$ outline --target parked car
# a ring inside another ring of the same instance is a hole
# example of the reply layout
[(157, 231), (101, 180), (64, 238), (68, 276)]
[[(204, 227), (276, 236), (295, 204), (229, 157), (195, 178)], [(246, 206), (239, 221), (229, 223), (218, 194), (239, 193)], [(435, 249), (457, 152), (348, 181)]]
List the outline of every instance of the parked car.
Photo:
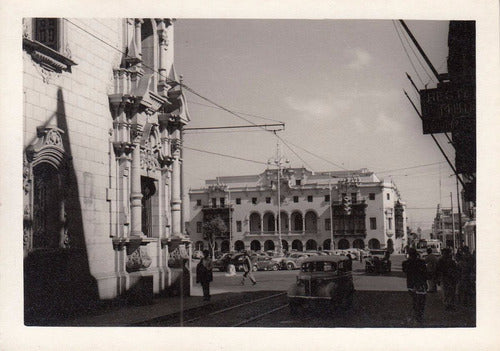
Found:
[(375, 273), (379, 274), (380, 273), (391, 272), (391, 262), (388, 254), (386, 250), (380, 249), (373, 249), (369, 250), (369, 254), (365, 261), (365, 272), (370, 273)]
[(279, 262), (273, 261), (272, 257), (267, 257), (259, 256), (261, 257), (256, 257), (256, 259), (253, 263), (253, 270), (255, 271), (260, 270), (264, 270), (266, 271), (271, 270), (275, 271), (279, 270), (280, 266)]
[(214, 270), (223, 271), (227, 271), (228, 266), (231, 261), (232, 261), (234, 254), (232, 253), (224, 253), (223, 255), (218, 258), (214, 260), (213, 261), (213, 268)]
[(348, 258), (339, 256), (312, 256), (303, 260), (296, 282), (290, 287), (287, 294), (289, 306), (291, 314), (296, 314), (300, 308), (323, 301), (329, 304), (334, 310), (338, 307), (351, 307), (353, 302), (354, 288), (352, 274)]
[[(232, 257), (231, 262), (235, 267), (236, 271), (242, 271), (244, 270), (243, 266), (245, 253), (237, 253)], [(253, 266), (257, 260), (262, 257), (267, 258), (269, 258), (267, 256), (256, 254), (249, 254), (252, 264)]]
[(293, 252), (282, 260), (281, 263), (281, 268), (290, 270), (297, 269), (300, 267), (303, 260), (312, 255), (313, 254), (301, 252)]

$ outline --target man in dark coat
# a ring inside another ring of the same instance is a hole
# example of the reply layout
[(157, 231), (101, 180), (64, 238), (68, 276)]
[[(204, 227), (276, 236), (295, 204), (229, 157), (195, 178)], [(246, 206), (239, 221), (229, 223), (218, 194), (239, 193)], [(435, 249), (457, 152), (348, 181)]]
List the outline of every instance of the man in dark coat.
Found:
[(407, 276), (407, 287), (412, 299), (413, 317), (414, 322), (422, 325), (424, 314), (427, 286), (426, 277), (426, 265), (424, 261), (418, 257), (417, 252), (413, 247), (408, 250), (409, 258), (403, 262), (403, 272), (405, 272)]
[(443, 295), (443, 299), (446, 311), (455, 310), (456, 284), (457, 286), (458, 271), (456, 262), (453, 260), (450, 249), (447, 248), (442, 250), (442, 256), (439, 260), (437, 266), (437, 274), (439, 282), (442, 284)]
[(213, 264), (208, 250), (204, 250), (203, 253), (204, 257), (201, 259), (196, 268), (196, 282), (201, 283), (204, 297), (204, 301), (210, 301), (210, 291), (209, 287), (210, 283), (213, 279), (212, 268), (213, 270)]

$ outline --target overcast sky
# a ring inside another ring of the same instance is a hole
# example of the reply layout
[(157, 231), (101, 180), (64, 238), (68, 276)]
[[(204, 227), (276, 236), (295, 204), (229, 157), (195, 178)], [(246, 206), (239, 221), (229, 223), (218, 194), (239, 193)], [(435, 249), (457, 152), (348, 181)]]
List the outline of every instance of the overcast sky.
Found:
[[(419, 88), (436, 86), (436, 81), (413, 45), (409, 47), (399, 24), (388, 20), (250, 20), (180, 19), (175, 22), (175, 66), (187, 85), (202, 95), (231, 110), (285, 122), (286, 129), (278, 133), (300, 157), (283, 145), (283, 152), (294, 167), (304, 166), (314, 171), (368, 168), (382, 178), (394, 180), (407, 204), (409, 223), (413, 229), (430, 229), (437, 203), (450, 207), (450, 191), (454, 194), (453, 202), (456, 207), (456, 186), (452, 171), (429, 135), (423, 135), (421, 121), (403, 94), (404, 88), (417, 104), (419, 98), (404, 74), (409, 73)], [(244, 131), (227, 130), (195, 132), (186, 132), (184, 146), (264, 162), (275, 155), (276, 139), (271, 133), (256, 129)], [(265, 165), (218, 156), (185, 149), (185, 188), (203, 186), (204, 180), (225, 175), (257, 174), (265, 170)], [(446, 72), (448, 21), (407, 21), (408, 25), (439, 73)], [(208, 107), (209, 103), (187, 91), (191, 122), (188, 127), (240, 125), (249, 123), (219, 109)], [(453, 149), (442, 135), (436, 135), (450, 158), (454, 160)], [(267, 120), (240, 114), (254, 123), (274, 123)], [(411, 59), (405, 53), (395, 28), (396, 24)], [(422, 165), (427, 166), (399, 170)]]

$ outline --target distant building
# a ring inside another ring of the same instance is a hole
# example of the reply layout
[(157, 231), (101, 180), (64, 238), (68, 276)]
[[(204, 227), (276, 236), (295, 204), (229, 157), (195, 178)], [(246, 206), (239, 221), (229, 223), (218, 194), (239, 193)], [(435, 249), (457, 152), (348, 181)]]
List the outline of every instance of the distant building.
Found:
[[(280, 176), (280, 217), (278, 221), (278, 171), (274, 169), (267, 169), (261, 174), (242, 176), (223, 176), (206, 182), (206, 187), (189, 190), (190, 219), (187, 228), (195, 249), (207, 248), (209, 243), (204, 233), (204, 224), (215, 216), (221, 217), (227, 225), (227, 232), (221, 233), (215, 240), (215, 249), (220, 251), (259, 250), (280, 250), (280, 235), (283, 250), (291, 250), (365, 248), (392, 248), (399, 253), (407, 243), (405, 206), (394, 183), (382, 181), (372, 172), (365, 169), (354, 171), (342, 171), (313, 173), (305, 168), (289, 168), (283, 170)], [(350, 203), (350, 212), (345, 212), (345, 199)]]
[[(460, 220), (458, 212), (452, 214), (451, 208), (443, 208), (438, 204), (432, 228), (432, 238), (440, 240), (444, 246), (449, 247), (456, 247), (460, 246), (464, 238), (460, 238), (459, 234), (460, 232), (460, 224), (463, 228), (469, 218), (462, 213), (462, 217)], [(454, 240), (453, 233), (455, 233), (455, 244)]]

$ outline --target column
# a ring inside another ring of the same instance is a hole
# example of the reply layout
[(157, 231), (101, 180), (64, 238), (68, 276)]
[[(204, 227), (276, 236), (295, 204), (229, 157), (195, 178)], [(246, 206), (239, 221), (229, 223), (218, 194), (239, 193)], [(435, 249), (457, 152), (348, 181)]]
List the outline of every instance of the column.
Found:
[(181, 195), (181, 178), (180, 155), (179, 134), (179, 130), (176, 130), (175, 133), (176, 140), (174, 141), (178, 144), (175, 147), (176, 149), (174, 153), (172, 168), (171, 191), (172, 195), (171, 205), (172, 221), (171, 225), (172, 231), (172, 236), (181, 236), (181, 206), (182, 202)]
[[(140, 166), (140, 144), (138, 140), (134, 140), (132, 155), (131, 170), (131, 193), (130, 197), (131, 201), (131, 236), (142, 236), (142, 208), (141, 199), (142, 201)], [(136, 139), (141, 135), (140, 126), (136, 126), (136, 130), (133, 132), (137, 135), (134, 139)]]

